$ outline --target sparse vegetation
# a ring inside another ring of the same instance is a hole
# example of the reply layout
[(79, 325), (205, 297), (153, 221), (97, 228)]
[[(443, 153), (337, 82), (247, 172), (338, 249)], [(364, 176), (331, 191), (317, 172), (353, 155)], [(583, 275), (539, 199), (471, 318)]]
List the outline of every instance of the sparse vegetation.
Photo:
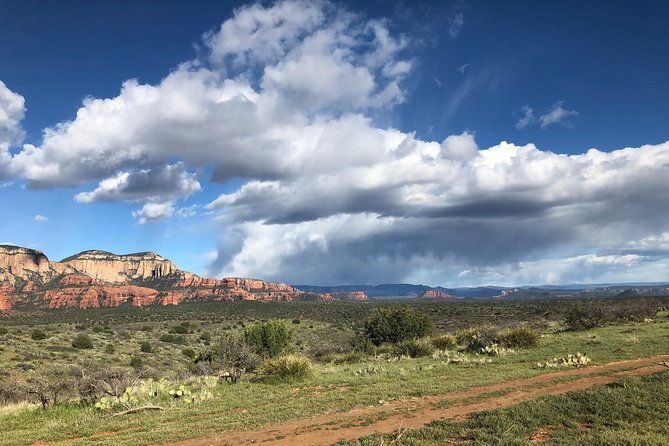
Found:
[(259, 381), (272, 382), (292, 382), (301, 381), (313, 375), (313, 366), (310, 360), (303, 356), (293, 354), (289, 355), (283, 355), (276, 358), (267, 358), (260, 366), (257, 374)]
[[(238, 302), (170, 307), (54, 311), (0, 319), (0, 326), (5, 329), (0, 350), (0, 421), (0, 444), (22, 445), (38, 442), (64, 442), (76, 436), (84, 443), (124, 445), (187, 439), (177, 421), (205, 413), (215, 414), (191, 420), (197, 431), (254, 429), (269, 420), (279, 421), (335, 410), (343, 410), (417, 396), (431, 395), (574, 367), (601, 363), (665, 353), (669, 324), (665, 312), (657, 313), (669, 300), (649, 299), (638, 307), (630, 300), (604, 301), (611, 315), (607, 322), (589, 331), (567, 330), (567, 315), (575, 306), (573, 301), (529, 302), (490, 302), (468, 301), (411, 304), (409, 309), (429, 321), (430, 330), (395, 343), (374, 343), (367, 335), (368, 322), (382, 313), (389, 314), (399, 307), (388, 303), (348, 304)], [(253, 344), (247, 334), (259, 326), (278, 323), (290, 331), (290, 340), (273, 359), (268, 350)], [(134, 424), (160, 426), (150, 432), (140, 429), (125, 431), (130, 418)], [(75, 347), (73, 339), (86, 335), (93, 348)], [(37, 329), (49, 334), (46, 341), (33, 341), (32, 332)], [(168, 394), (183, 387), (191, 393), (183, 398)], [(577, 351), (587, 352), (587, 360), (568, 358)], [(102, 431), (116, 432), (111, 437), (88, 437)], [(132, 416), (109, 417), (131, 409)], [(50, 376), (53, 387), (47, 387), (43, 376)], [(68, 371), (61, 375), (51, 369)]]

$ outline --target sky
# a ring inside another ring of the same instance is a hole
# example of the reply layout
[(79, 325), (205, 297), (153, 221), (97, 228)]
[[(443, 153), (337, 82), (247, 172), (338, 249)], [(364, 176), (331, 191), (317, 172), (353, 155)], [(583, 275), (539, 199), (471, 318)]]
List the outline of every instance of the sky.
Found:
[(400, 283), (457, 286), (669, 281), (669, 57), (669, 3), (652, 1), (630, 2), (440, 1), (285, 1), (255, 3), (210, 1), (0, 1), (0, 242), (40, 249), (55, 261), (89, 248), (120, 253), (155, 251), (203, 277), (239, 276), (315, 285)]

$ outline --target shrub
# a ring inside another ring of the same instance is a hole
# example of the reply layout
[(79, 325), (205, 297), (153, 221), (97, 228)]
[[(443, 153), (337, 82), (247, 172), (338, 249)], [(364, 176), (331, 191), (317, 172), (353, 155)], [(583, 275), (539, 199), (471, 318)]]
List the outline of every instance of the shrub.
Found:
[(299, 319), (293, 319), (292, 322), (293, 324), (297, 324), (296, 325), (301, 323), (301, 320)]
[(144, 363), (142, 358), (138, 356), (133, 356), (130, 361), (130, 366), (136, 369), (142, 367)]
[(246, 342), (241, 336), (235, 333), (223, 335), (212, 347), (198, 354), (195, 358), (193, 366), (194, 372), (205, 375), (221, 374), (224, 373), (233, 378), (233, 382), (242, 377), (248, 371), (254, 371), (260, 362), (260, 358)]
[(8, 329), (4, 327), (0, 327), (0, 335), (6, 335), (8, 333)]
[(31, 338), (34, 340), (43, 340), (47, 338), (47, 336), (45, 332), (39, 329), (36, 329), (31, 332)]
[(291, 382), (300, 381), (313, 376), (313, 367), (311, 362), (307, 357), (292, 354), (266, 359), (258, 369), (257, 374), (259, 380), (269, 382)]
[(161, 341), (166, 343), (179, 344), (186, 344), (187, 342), (185, 337), (183, 336), (179, 336), (172, 334), (164, 334), (158, 339)]
[(113, 344), (108, 344), (105, 348), (104, 352), (107, 354), (111, 354), (115, 353), (115, 348)]
[(169, 330), (170, 333), (177, 334), (187, 334), (190, 332), (191, 328), (191, 324), (188, 322), (182, 322), (182, 323), (173, 327)]
[(597, 302), (591, 301), (587, 302), (577, 301), (567, 315), (565, 322), (570, 329), (575, 330), (585, 329), (585, 330), (597, 328), (611, 321), (611, 315), (607, 307), (605, 302)]
[(359, 333), (351, 339), (351, 346), (355, 352), (360, 352), (365, 353), (371, 355), (375, 355), (377, 351), (377, 347), (372, 341), (372, 340), (363, 333)]
[(429, 339), (410, 339), (394, 344), (393, 351), (396, 357), (407, 356), (413, 358), (431, 356), (434, 352), (434, 348)]
[(344, 353), (332, 353), (321, 356), (321, 361), (325, 363), (342, 364), (349, 364), (362, 362), (368, 358), (368, 355), (363, 352), (359, 351), (352, 351)]
[(429, 335), (432, 330), (432, 321), (429, 315), (419, 312), (414, 308), (407, 305), (398, 305), (387, 308), (382, 308), (378, 309), (370, 316), (363, 329), (364, 335), (372, 341), (375, 345), (379, 345), (383, 343), (396, 343), (411, 339), (415, 339)]
[(80, 370), (74, 367), (60, 367), (41, 370), (33, 374), (30, 374), (26, 380), (25, 391), (30, 398), (40, 403), (43, 409), (67, 400), (75, 396), (80, 381), (82, 377)]
[(457, 344), (455, 336), (448, 334), (444, 334), (439, 336), (433, 337), (431, 339), (432, 344), (436, 349), (443, 350), (453, 350), (456, 348)]
[(528, 327), (522, 326), (513, 328), (502, 331), (499, 335), (499, 342), (501, 346), (508, 348), (528, 348), (537, 347), (539, 340), (539, 334)]
[(270, 321), (258, 323), (250, 327), (245, 328), (244, 333), (244, 337), (246, 341), (255, 351), (259, 355), (272, 358), (278, 356), (288, 350), (293, 341), (293, 334), (284, 321), (278, 320), (268, 320)]
[(188, 358), (190, 359), (194, 359), (197, 355), (197, 354), (194, 349), (188, 348), (186, 348), (182, 350), (182, 354)]
[(499, 337), (497, 330), (491, 327), (486, 327), (470, 332), (468, 339), (465, 339), (466, 343), (466, 351), (476, 353), (480, 353), (488, 347), (490, 347), (498, 343)]
[(92, 349), (93, 347), (93, 343), (90, 337), (84, 334), (79, 334), (73, 339), (72, 344), (71, 344), (73, 348), (80, 349)]
[(146, 341), (145, 341), (140, 344), (140, 351), (144, 353), (151, 353), (153, 350), (153, 348), (150, 342)]
[(640, 322), (650, 318), (654, 318), (657, 314), (659, 304), (653, 301), (641, 298), (632, 298), (617, 302), (612, 312), (616, 319), (627, 321), (633, 321)]

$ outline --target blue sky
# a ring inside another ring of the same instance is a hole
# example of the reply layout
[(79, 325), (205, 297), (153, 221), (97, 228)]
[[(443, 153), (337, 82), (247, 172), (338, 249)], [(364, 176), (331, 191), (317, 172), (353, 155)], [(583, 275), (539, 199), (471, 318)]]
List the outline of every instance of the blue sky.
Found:
[(669, 76), (669, 6), (661, 2), (503, 2), (214, 2), (0, 1), (0, 192), (6, 217), (0, 220), (0, 241), (38, 248), (56, 260), (85, 249), (104, 249), (120, 253), (153, 250), (173, 259), (179, 266), (204, 275), (241, 275), (299, 283), (332, 284), (412, 281), (436, 285), (524, 284), (615, 281), (669, 280), (668, 168)]

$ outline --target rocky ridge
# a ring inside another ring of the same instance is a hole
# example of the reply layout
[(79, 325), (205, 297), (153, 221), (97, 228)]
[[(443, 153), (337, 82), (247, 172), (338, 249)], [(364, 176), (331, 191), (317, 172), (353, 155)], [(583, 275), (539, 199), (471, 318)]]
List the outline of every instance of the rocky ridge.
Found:
[(299, 300), (306, 294), (301, 291), (283, 283), (272, 283), (254, 279), (238, 278), (208, 279), (182, 270), (169, 260), (155, 253), (149, 252), (120, 255), (98, 250), (85, 251), (58, 262), (51, 261), (40, 251), (8, 245), (0, 245), (0, 311), (26, 306), (41, 308), (85, 308), (116, 307), (122, 305), (143, 306), (156, 304), (163, 305), (176, 305), (183, 302), (248, 300), (271, 301), (282, 301)]

